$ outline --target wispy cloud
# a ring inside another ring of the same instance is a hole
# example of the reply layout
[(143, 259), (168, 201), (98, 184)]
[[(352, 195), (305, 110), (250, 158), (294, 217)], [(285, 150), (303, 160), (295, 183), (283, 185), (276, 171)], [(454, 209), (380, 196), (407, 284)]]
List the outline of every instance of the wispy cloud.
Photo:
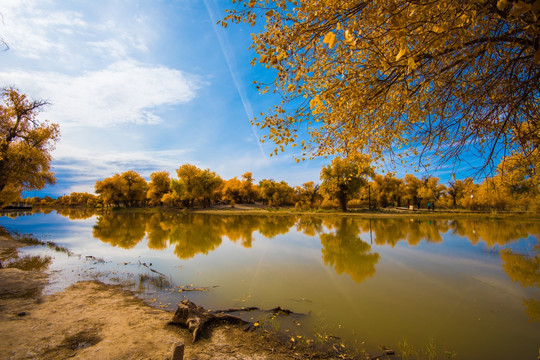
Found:
[[(205, 5), (209, 16), (213, 26), (214, 31), (219, 41), (220, 47), (226, 60), (230, 74), (233, 79), (234, 83), (242, 102), (248, 120), (254, 118), (254, 114), (252, 108), (251, 103), (246, 95), (246, 93), (241, 81), (239, 81), (235, 64), (234, 52), (231, 50), (229, 42), (225, 34), (219, 31), (216, 24), (217, 20), (214, 14), (214, 8), (217, 6), (213, 0), (204, 0)], [(255, 128), (251, 124), (251, 127), (253, 134), (257, 140), (260, 151), (264, 159), (267, 159), (263, 148), (259, 140), (259, 137)]]
[(60, 39), (65, 36), (84, 29), (88, 26), (79, 12), (71, 11), (56, 11), (50, 7), (53, 3), (50, 1), (24, 0), (3, 0), (0, 9), (2, 16), (2, 34), (3, 38), (9, 46), (11, 50), (21, 57), (38, 59), (43, 57), (44, 54), (50, 54), (55, 53), (58, 59), (59, 54), (65, 54), (68, 50), (65, 45)]

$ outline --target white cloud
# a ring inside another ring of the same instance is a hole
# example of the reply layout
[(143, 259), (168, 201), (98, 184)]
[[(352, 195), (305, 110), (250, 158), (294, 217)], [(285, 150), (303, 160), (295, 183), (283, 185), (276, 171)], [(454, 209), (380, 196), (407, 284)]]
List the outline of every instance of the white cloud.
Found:
[(44, 55), (54, 53), (58, 56), (60, 54), (64, 54), (69, 51), (59, 38), (59, 35), (72, 33), (76, 29), (85, 29), (87, 26), (80, 13), (73, 11), (56, 11), (46, 8), (52, 4), (50, 1), (20, 0), (3, 0), (0, 9), (2, 16), (2, 22), (1, 33), (5, 42), (7, 43), (11, 50), (21, 57), (38, 59)]
[(43, 117), (62, 126), (74, 126), (78, 125), (102, 127), (124, 123), (159, 123), (160, 119), (156, 112), (160, 107), (188, 102), (196, 96), (196, 92), (203, 84), (197, 77), (185, 74), (181, 71), (160, 66), (146, 66), (133, 61), (123, 61), (112, 64), (104, 70), (89, 72), (76, 76), (50, 72), (24, 71), (20, 70), (0, 72), (0, 84), (13, 84), (22, 91), (35, 98), (48, 99), (52, 104), (42, 113)]

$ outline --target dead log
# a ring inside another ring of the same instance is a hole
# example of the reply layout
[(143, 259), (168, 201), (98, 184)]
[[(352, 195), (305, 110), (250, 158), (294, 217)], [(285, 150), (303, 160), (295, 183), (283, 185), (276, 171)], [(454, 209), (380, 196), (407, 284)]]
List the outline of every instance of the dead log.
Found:
[(258, 311), (271, 313), (275, 315), (282, 313), (286, 315), (290, 315), (305, 316), (305, 314), (300, 313), (296, 313), (288, 309), (279, 307), (278, 305), (278, 307), (267, 310), (262, 309), (258, 307), (250, 307), (232, 308), (223, 310), (219, 310), (211, 311), (212, 313), (216, 314), (222, 313), (241, 312)]
[(238, 317), (223, 313), (215, 314), (193, 303), (188, 299), (183, 299), (179, 305), (170, 323), (186, 327), (191, 331), (193, 336), (192, 340), (195, 342), (199, 334), (208, 326), (216, 321), (220, 321), (235, 324), (251, 325), (252, 324)]

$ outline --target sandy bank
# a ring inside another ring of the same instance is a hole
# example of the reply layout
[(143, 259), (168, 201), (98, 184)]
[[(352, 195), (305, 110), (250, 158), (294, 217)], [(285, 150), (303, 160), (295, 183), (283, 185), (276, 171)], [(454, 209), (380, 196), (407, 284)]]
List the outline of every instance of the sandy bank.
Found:
[[(261, 331), (245, 332), (242, 327), (223, 325), (208, 329), (197, 343), (191, 344), (191, 335), (187, 329), (168, 324), (172, 317), (171, 313), (150, 307), (132, 293), (119, 287), (94, 281), (79, 282), (60, 292), (46, 296), (42, 296), (42, 289), (47, 283), (47, 276), (42, 272), (21, 270), (13, 268), (2, 268), (0, 273), (0, 354), (6, 359), (65, 359), (69, 358), (86, 359), (171, 359), (173, 344), (186, 343), (184, 359), (288, 359), (335, 358), (328, 354), (317, 354), (307, 349), (292, 348), (286, 343), (281, 342)], [(4, 265), (9, 261), (7, 257), (17, 248), (24, 245), (7, 236), (0, 236), (0, 260)]]

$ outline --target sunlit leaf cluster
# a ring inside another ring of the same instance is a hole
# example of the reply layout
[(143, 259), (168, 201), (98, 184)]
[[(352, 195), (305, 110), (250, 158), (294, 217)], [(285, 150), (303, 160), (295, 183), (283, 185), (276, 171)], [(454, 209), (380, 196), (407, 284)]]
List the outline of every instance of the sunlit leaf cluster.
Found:
[(259, 63), (275, 72), (275, 80), (270, 84), (257, 84), (262, 92), (273, 92), (282, 95), (282, 101), (259, 118), (252, 119), (254, 124), (269, 131), (264, 138), (276, 144), (275, 154), (286, 145), (302, 149), (298, 159), (336, 154), (369, 153), (374, 160), (390, 160), (396, 163), (409, 161), (426, 166), (454, 163), (467, 154), (482, 157), (481, 168), (492, 168), (494, 159), (533, 140), (537, 148), (539, 144), (540, 47), (539, 34), (540, 0), (485, 0), (475, 1), (453, 0), (378, 0), (374, 1), (332, 0), (271, 1), (267, 0), (233, 0), (233, 6), (220, 24), (243, 22), (265, 28), (253, 35), (252, 47), (257, 54), (252, 64)]
[(22, 190), (41, 189), (47, 184), (51, 184), (56, 181), (50, 167), (51, 155), (55, 143), (59, 137), (58, 125), (38, 120), (36, 115), (47, 102), (30, 100), (23, 94), (12, 88), (5, 88), (1, 93), (3, 102), (0, 106), (0, 205), (5, 204), (20, 196)]

